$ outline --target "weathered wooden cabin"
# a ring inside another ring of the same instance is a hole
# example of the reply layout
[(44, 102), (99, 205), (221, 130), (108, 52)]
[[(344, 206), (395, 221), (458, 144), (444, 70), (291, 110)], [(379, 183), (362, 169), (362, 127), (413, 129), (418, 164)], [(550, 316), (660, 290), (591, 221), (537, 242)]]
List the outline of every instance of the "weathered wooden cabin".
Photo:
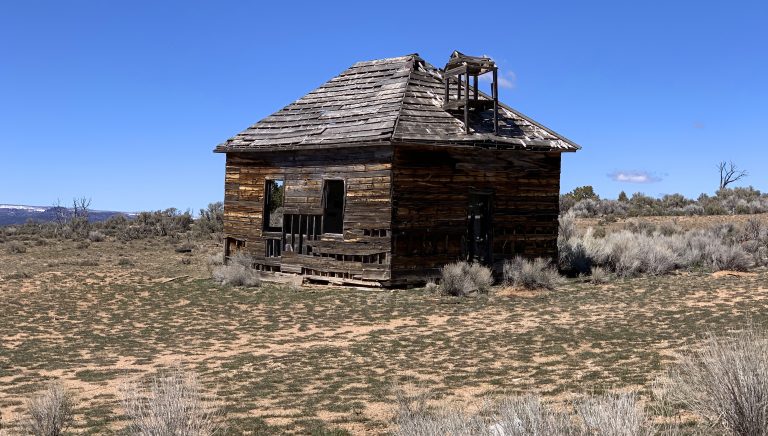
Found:
[[(454, 52), (443, 70), (433, 67), (416, 54), (357, 63), (310, 93), (216, 147), (215, 152), (226, 153), (225, 198), (226, 256), (243, 249), (252, 255), (259, 270), (295, 274), (323, 282), (388, 286), (418, 283), (438, 274), (440, 266), (460, 259), (492, 265), (498, 271), (503, 261), (518, 254), (531, 257), (555, 257), (558, 224), (561, 153), (579, 150), (578, 145), (498, 101), (498, 74), (496, 64), (488, 57), (473, 57)], [(489, 77), (490, 93), (481, 92), (477, 84)]]

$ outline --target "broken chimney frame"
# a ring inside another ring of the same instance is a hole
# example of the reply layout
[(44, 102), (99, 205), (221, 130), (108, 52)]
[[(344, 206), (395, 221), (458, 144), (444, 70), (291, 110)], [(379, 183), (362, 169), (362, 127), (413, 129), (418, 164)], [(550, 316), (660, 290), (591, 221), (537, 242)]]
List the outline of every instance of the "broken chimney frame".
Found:
[[(455, 50), (444, 69), (443, 75), (444, 79), (444, 97), (443, 108), (447, 111), (463, 111), (465, 133), (470, 134), (470, 125), (469, 121), (470, 111), (481, 111), (489, 109), (492, 104), (493, 112), (493, 133), (498, 135), (498, 69), (493, 60), (487, 57), (478, 57), (465, 55)], [(492, 73), (491, 100), (478, 99), (478, 77), (487, 73)], [(451, 100), (451, 82), (456, 82), (456, 100)], [(472, 77), (472, 85), (470, 88), (470, 77)], [(473, 94), (470, 100), (470, 90)]]

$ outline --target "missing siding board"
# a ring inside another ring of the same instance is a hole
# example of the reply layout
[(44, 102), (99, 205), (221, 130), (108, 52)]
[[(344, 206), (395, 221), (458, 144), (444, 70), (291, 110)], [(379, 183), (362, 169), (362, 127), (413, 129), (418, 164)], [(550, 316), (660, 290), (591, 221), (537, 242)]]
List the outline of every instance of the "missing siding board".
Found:
[(363, 229), (363, 236), (380, 237), (388, 237), (389, 235), (389, 229)]
[(227, 258), (245, 248), (246, 243), (245, 240), (235, 238), (231, 237), (227, 237), (225, 247), (225, 256)]
[(281, 257), (281, 246), (282, 248), (281, 240), (277, 238), (266, 238), (265, 241), (265, 257)]
[(345, 189), (343, 180), (325, 180), (323, 191), (323, 233), (339, 234), (343, 233)]
[(307, 255), (312, 254), (312, 247), (306, 243), (320, 239), (322, 217), (319, 215), (295, 214), (285, 214), (283, 224), (283, 247), (284, 251)]

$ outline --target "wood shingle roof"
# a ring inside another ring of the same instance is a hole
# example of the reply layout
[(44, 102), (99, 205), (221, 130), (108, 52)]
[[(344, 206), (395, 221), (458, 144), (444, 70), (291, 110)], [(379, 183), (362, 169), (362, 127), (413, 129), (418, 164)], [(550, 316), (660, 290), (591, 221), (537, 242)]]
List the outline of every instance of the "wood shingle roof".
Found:
[[(470, 119), (470, 134), (465, 133), (464, 119), (443, 109), (444, 84), (441, 71), (414, 54), (406, 56), (357, 63), (323, 85), (277, 112), (265, 118), (216, 147), (215, 152), (240, 152), (311, 148), (330, 148), (348, 145), (366, 145), (396, 142), (412, 142), (440, 144), (462, 144), (487, 147), (566, 151), (579, 150), (578, 145), (505, 105), (499, 104), (499, 134), (493, 134), (493, 110), (473, 113)], [(488, 99), (487, 95), (481, 94), (479, 99)]]

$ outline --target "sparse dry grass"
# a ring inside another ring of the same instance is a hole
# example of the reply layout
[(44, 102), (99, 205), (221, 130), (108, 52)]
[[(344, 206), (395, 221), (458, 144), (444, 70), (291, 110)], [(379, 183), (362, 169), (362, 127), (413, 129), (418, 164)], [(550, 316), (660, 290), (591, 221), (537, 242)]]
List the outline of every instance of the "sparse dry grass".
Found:
[[(258, 288), (222, 286), (209, 279), (208, 258), (222, 249), (211, 239), (192, 252), (188, 266), (180, 262), (187, 255), (174, 252), (179, 241), (160, 238), (122, 241), (112, 237), (79, 251), (72, 240), (40, 245), (12, 234), (0, 247), (0, 405), (4, 424), (23, 411), (25, 399), (58, 378), (79, 402), (72, 431), (97, 434), (121, 431), (127, 424), (121, 412), (119, 386), (127, 382), (145, 380), (180, 364), (197, 374), (207, 391), (218, 391), (231, 433), (269, 434), (322, 432), (342, 428), (353, 434), (383, 434), (393, 430), (392, 383), (428, 383), (435, 402), (535, 393), (553, 404), (570, 404), (568, 393), (603, 393), (627, 388), (638, 391), (640, 401), (649, 401), (650, 383), (677, 361), (679, 355), (707, 330), (719, 331), (751, 321), (768, 326), (768, 269), (755, 269), (753, 275), (717, 275), (696, 271), (655, 277), (617, 278), (605, 284), (570, 278), (552, 292), (507, 295), (481, 294), (476, 298), (458, 299), (421, 289), (376, 291), (310, 286), (292, 289), (266, 284)], [(27, 253), (9, 254), (5, 246), (11, 241), (26, 243)], [(121, 259), (130, 259), (131, 264), (118, 265)]]

